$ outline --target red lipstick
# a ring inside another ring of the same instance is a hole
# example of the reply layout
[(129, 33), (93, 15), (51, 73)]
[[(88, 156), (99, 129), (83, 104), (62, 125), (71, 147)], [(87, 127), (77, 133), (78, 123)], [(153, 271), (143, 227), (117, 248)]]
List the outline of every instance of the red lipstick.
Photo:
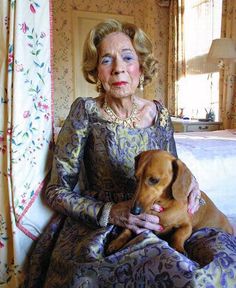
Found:
[(123, 86), (127, 84), (127, 82), (123, 81), (118, 81), (120, 82), (116, 82), (112, 83), (112, 85), (117, 86)]

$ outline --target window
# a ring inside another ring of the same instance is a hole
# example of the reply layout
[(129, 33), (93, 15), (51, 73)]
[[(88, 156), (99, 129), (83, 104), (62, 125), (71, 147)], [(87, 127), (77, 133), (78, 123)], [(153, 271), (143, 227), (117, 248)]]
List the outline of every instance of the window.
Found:
[(179, 82), (178, 107), (179, 113), (182, 109), (184, 115), (190, 118), (195, 119), (205, 118), (206, 112), (211, 109), (214, 111), (217, 121), (219, 117), (219, 72), (217, 67), (218, 66), (207, 62), (207, 56), (213, 39), (220, 38), (221, 30), (222, 0), (185, 0), (184, 21), (184, 46), (186, 65), (186, 77), (181, 78)]

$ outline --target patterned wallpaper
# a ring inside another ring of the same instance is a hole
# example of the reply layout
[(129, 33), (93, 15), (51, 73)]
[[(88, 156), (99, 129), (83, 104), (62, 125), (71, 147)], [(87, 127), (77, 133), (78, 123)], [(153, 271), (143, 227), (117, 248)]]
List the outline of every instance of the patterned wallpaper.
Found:
[(154, 46), (154, 53), (158, 60), (158, 74), (156, 79), (146, 88), (144, 97), (151, 99), (155, 98), (165, 103), (165, 98), (167, 86), (167, 64), (168, 42), (168, 18), (169, 14), (168, 7), (163, 7), (158, 5), (159, 1), (153, 0), (101, 0), (97, 1), (85, 0), (58, 0), (53, 2), (53, 37), (54, 57), (53, 62), (54, 66), (55, 92), (54, 100), (55, 104), (55, 124), (58, 125), (60, 121), (65, 118), (68, 113), (70, 106), (74, 99), (73, 76), (73, 72), (72, 43), (73, 39), (72, 28), (72, 12), (75, 10), (90, 12), (95, 12), (126, 15), (134, 16), (134, 22), (143, 29), (148, 34), (152, 41)]

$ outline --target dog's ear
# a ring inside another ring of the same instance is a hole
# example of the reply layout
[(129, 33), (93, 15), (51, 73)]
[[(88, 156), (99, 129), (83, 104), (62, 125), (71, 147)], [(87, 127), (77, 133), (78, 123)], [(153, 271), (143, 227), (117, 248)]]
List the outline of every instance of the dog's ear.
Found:
[[(152, 151), (148, 150), (150, 151), (143, 151), (141, 152), (134, 158), (135, 162), (135, 171), (137, 171), (138, 167), (139, 164), (141, 169), (142, 169), (142, 168), (145, 164), (146, 162), (150, 157)], [(141, 163), (139, 163), (140, 161), (141, 158)]]
[(189, 169), (188, 168), (181, 160), (177, 159), (172, 162), (174, 175), (174, 181), (172, 185), (172, 194), (174, 198), (175, 199), (180, 201), (187, 200), (187, 199), (189, 192), (192, 179), (192, 175)]
[(135, 158), (135, 170), (137, 170), (138, 164), (141, 154), (142, 153), (138, 154)]

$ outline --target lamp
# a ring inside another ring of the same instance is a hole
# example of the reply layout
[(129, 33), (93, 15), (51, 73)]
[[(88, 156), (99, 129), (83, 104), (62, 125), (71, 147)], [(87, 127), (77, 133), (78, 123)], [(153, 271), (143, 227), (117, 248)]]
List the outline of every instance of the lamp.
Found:
[(230, 38), (221, 38), (219, 39), (214, 39), (212, 42), (207, 58), (209, 62), (218, 62), (219, 69), (220, 68), (224, 68), (224, 63), (228, 63), (236, 59), (236, 46), (234, 40)]

